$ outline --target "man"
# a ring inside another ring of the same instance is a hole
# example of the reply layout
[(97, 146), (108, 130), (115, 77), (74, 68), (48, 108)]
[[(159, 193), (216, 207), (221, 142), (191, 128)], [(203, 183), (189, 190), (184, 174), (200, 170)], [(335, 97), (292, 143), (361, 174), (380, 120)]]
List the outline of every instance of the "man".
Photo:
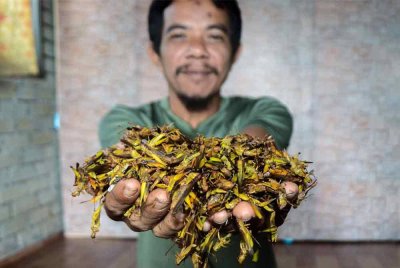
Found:
[[(292, 119), (286, 108), (276, 100), (266, 97), (258, 99), (239, 97), (222, 98), (220, 94), (221, 87), (234, 63), (240, 54), (241, 16), (237, 1), (199, 0), (177, 0), (175, 1), (152, 1), (149, 14), (149, 31), (151, 44), (148, 49), (149, 57), (162, 71), (166, 79), (169, 93), (167, 98), (136, 108), (118, 105), (104, 117), (100, 126), (100, 138), (103, 146), (110, 146), (118, 142), (123, 130), (132, 123), (148, 127), (172, 123), (188, 136), (192, 138), (199, 134), (221, 137), (241, 132), (260, 137), (271, 134), (279, 147), (284, 148), (288, 146), (292, 128)], [(134, 231), (152, 231), (139, 234), (137, 258), (139, 268), (166, 267), (175, 267), (175, 257), (176, 247), (170, 250), (173, 243), (168, 239), (183, 227), (185, 215), (181, 214), (172, 215), (169, 211), (170, 200), (165, 190), (157, 189), (150, 193), (140, 216), (133, 215), (129, 218), (123, 217), (124, 212), (134, 203), (139, 193), (140, 183), (134, 179), (120, 181), (106, 197), (105, 208), (110, 218), (123, 221)], [(232, 221), (232, 216), (248, 221), (255, 221), (254, 212), (248, 203), (242, 202), (233, 211), (233, 215), (225, 211), (218, 212), (209, 218), (202, 230), (207, 231), (212, 224), (217, 225)], [(210, 258), (210, 267), (240, 267), (236, 259), (239, 253), (239, 235), (235, 235), (230, 246)], [(256, 234), (256, 239), (261, 245), (259, 263), (252, 263), (249, 257), (243, 267), (276, 267), (273, 253), (265, 235)], [(289, 208), (286, 208), (277, 218), (277, 223), (281, 225)], [(192, 267), (189, 259), (179, 267)]]

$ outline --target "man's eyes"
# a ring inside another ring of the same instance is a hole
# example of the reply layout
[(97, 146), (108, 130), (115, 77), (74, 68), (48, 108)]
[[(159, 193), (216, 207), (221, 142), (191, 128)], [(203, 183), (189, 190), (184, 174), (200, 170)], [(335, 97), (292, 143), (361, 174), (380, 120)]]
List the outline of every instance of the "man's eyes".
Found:
[(219, 41), (224, 41), (225, 38), (224, 35), (216, 34), (212, 34), (210, 36), (209, 34), (209, 38), (212, 40)]
[(186, 35), (182, 33), (176, 33), (172, 34), (168, 37), (171, 39), (182, 39), (186, 37)]
[[(225, 35), (221, 34), (207, 34), (206, 36), (207, 40), (215, 42), (220, 42), (225, 41), (226, 37)], [(187, 34), (183, 33), (172, 33), (167, 37), (171, 40), (183, 40), (189, 38)]]

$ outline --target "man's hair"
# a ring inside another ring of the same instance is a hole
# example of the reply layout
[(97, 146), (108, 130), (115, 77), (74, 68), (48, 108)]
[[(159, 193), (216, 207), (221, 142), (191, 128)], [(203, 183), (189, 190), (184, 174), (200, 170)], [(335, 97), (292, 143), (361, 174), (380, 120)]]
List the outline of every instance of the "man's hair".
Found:
[[(164, 11), (174, 0), (153, 0), (151, 4), (148, 16), (148, 24), (149, 38), (152, 43), (154, 51), (160, 56), (160, 48), (162, 37), (162, 32), (164, 20)], [(232, 49), (232, 55), (234, 55), (239, 47), (240, 43), (242, 26), (241, 13), (237, 0), (211, 0), (217, 8), (225, 10), (227, 12), (229, 20), (229, 37)]]

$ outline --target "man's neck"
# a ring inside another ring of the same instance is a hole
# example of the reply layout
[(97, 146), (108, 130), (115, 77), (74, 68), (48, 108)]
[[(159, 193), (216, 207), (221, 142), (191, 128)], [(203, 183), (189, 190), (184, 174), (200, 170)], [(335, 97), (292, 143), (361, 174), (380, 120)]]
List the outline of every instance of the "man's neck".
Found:
[(189, 124), (192, 128), (196, 128), (200, 123), (208, 118), (214, 114), (219, 110), (221, 98), (220, 95), (216, 95), (211, 101), (207, 108), (201, 111), (189, 111), (174, 92), (170, 92), (168, 100), (173, 113)]

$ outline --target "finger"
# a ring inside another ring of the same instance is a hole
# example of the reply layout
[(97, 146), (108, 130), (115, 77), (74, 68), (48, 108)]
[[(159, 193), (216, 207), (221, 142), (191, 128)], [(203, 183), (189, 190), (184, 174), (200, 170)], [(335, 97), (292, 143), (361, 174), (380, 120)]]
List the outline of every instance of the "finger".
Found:
[[(299, 189), (298, 190), (298, 185), (292, 182), (286, 181), (288, 182), (284, 182), (280, 185), (285, 189), (286, 196), (289, 202), (293, 201), (297, 198)], [(283, 224), (291, 208), (291, 204), (287, 204), (287, 205), (278, 211), (276, 212), (275, 223), (278, 227)]]
[(139, 194), (140, 184), (136, 179), (126, 179), (128, 180), (123, 180), (117, 183), (110, 193), (107, 194), (105, 200), (105, 209), (107, 214), (111, 219), (116, 220), (121, 220), (126, 210), (133, 205)]
[(211, 227), (211, 223), (207, 220), (206, 220), (203, 225), (202, 231), (205, 232), (206, 232), (210, 231)]
[(288, 181), (281, 183), (282, 186), (285, 190), (286, 196), (289, 201), (293, 201), (297, 196), (299, 191), (299, 189), (296, 183)]
[(159, 223), (164, 216), (168, 213), (170, 202), (168, 194), (165, 190), (161, 189), (154, 189), (149, 195), (145, 203), (142, 208), (140, 214), (138, 210), (128, 218), (124, 220), (131, 229), (135, 231), (146, 231), (152, 229), (155, 225)]
[(163, 238), (169, 238), (176, 234), (176, 233), (184, 227), (184, 220), (186, 216), (183, 213), (179, 212), (174, 215), (172, 211), (170, 211), (164, 219), (153, 228), (153, 232), (155, 236)]
[[(297, 184), (293, 182), (287, 181), (286, 181), (282, 183), (281, 184), (285, 191), (286, 197), (289, 202), (290, 203), (291, 201), (295, 201), (298, 195), (299, 189)], [(287, 204), (286, 206), (276, 212), (275, 221), (276, 226), (278, 226), (282, 225), (286, 218), (291, 208), (290, 204)]]
[(218, 212), (217, 212), (210, 217), (209, 220), (214, 223), (217, 224), (223, 224), (227, 222), (228, 220), (228, 219), (233, 215), (225, 210), (223, 210)]
[(142, 219), (141, 219), (143, 223), (152, 227), (156, 225), (168, 212), (170, 204), (170, 199), (168, 194), (166, 190), (162, 189), (154, 189), (149, 195), (147, 199), (145, 204), (142, 209)]
[(245, 222), (251, 220), (254, 216), (255, 218), (255, 213), (250, 203), (245, 201), (241, 201), (235, 206), (232, 212), (234, 217), (238, 218), (244, 221)]

